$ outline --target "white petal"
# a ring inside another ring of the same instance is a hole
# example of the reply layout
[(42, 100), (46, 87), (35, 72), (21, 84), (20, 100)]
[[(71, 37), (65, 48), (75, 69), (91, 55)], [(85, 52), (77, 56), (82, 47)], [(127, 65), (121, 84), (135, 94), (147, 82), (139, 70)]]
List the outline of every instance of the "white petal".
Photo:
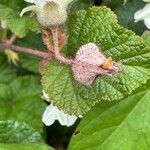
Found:
[(150, 28), (150, 16), (144, 19), (144, 23), (149, 30)]
[(24, 0), (29, 3), (34, 3), (36, 1), (34, 0)]
[(145, 2), (150, 2), (150, 0), (142, 0)]
[(33, 3), (39, 6), (43, 6), (45, 4), (47, 0), (24, 0), (29, 3)]
[(73, 125), (77, 119), (78, 118), (74, 115), (65, 114), (62, 110), (59, 110), (56, 106), (52, 106), (54, 105), (52, 104), (48, 106), (45, 111), (42, 118), (43, 123), (47, 126), (49, 126), (53, 124), (57, 119), (62, 126), (66, 126), (68, 127)]
[(26, 7), (21, 11), (20, 15), (21, 17), (27, 12), (32, 11), (36, 13), (37, 13), (41, 10), (40, 9), (38, 6), (34, 5), (31, 6), (27, 7)]
[(135, 22), (137, 22), (141, 20), (144, 20), (144, 18), (150, 15), (150, 4), (146, 4), (144, 8), (136, 12), (134, 16)]

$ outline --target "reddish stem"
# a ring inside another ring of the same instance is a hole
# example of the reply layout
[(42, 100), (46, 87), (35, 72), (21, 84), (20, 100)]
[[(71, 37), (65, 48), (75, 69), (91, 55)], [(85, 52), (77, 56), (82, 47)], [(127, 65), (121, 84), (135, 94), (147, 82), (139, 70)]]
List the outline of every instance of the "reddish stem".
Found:
[(22, 47), (14, 45), (9, 45), (6, 43), (0, 43), (0, 49), (8, 49), (6, 48), (10, 49), (14, 50), (13, 51), (25, 53), (31, 54), (35, 56), (37, 56), (41, 58), (47, 58), (52, 59), (52, 56), (49, 54), (48, 53), (37, 50), (36, 50), (29, 48)]

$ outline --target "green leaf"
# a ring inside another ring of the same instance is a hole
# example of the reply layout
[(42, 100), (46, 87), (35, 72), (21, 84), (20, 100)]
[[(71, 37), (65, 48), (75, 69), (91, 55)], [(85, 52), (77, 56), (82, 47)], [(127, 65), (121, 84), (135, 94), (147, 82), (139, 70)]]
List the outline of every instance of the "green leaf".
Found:
[[(17, 40), (17, 44), (25, 47), (29, 47), (34, 49), (38, 49), (43, 51), (44, 49), (44, 48), (41, 36), (42, 36), (41, 34), (31, 33), (31, 34), (21, 39)], [(38, 58), (34, 56), (26, 54), (21, 54), (19, 55), (21, 66), (22, 64), (22, 67), (30, 71), (34, 72), (39, 73), (39, 66), (40, 58)]]
[(21, 9), (27, 6), (27, 2), (26, 2), (23, 0), (20, 1), (16, 0), (4, 0), (0, 1), (1, 4), (9, 7), (18, 11), (19, 11), (23, 10)]
[(81, 0), (76, 0), (76, 1), (72, 3), (71, 8), (70, 7), (71, 12), (76, 12), (83, 9), (87, 9), (93, 5), (94, 4), (94, 0), (87, 0), (89, 1)]
[(69, 29), (69, 36), (68, 43), (63, 52), (68, 56), (74, 56), (80, 46), (89, 42), (92, 42), (96, 44), (100, 47), (102, 51), (107, 57), (111, 56), (114, 60), (122, 62), (122, 73), (119, 74), (117, 78), (113, 79), (110, 77), (102, 76), (98, 77), (96, 81), (92, 85), (88, 86), (81, 85), (81, 84), (74, 80), (72, 72), (70, 68), (55, 62), (50, 62), (42, 78), (42, 83), (43, 87), (50, 98), (51, 102), (59, 108), (70, 114), (83, 115), (90, 110), (92, 106), (99, 102), (103, 100), (112, 101), (121, 99), (129, 95), (136, 89), (140, 87), (147, 82), (148, 79), (150, 79), (150, 70), (142, 67), (142, 65), (148, 64), (150, 60), (150, 50), (145, 44), (141, 37), (137, 36), (132, 32), (118, 25), (117, 22), (116, 15), (107, 8), (105, 7), (94, 7), (85, 11), (81, 11), (75, 14), (70, 18)]
[(27, 124), (18, 122), (16, 121), (10, 120), (6, 120), (8, 121), (0, 121), (0, 143), (30, 143), (41, 142), (42, 140), (41, 135), (29, 126)]
[(6, 144), (0, 143), (0, 150), (32, 150), (36, 149), (37, 150), (54, 150), (54, 149), (44, 144)]
[(83, 120), (78, 128), (76, 132), (73, 136), (69, 147), (69, 150), (105, 150), (118, 150), (118, 149), (125, 150), (131, 150), (135, 149), (142, 150), (148, 150), (150, 146), (150, 125), (149, 127), (150, 120), (149, 116), (150, 112), (150, 100), (149, 102), (150, 93), (149, 91), (145, 91), (140, 93), (139, 93), (129, 97), (121, 101), (122, 102), (117, 103), (98, 105), (92, 110), (87, 115)]
[(16, 120), (20, 122), (24, 122), (31, 126), (38, 131), (42, 133), (43, 132), (42, 115), (46, 106), (46, 105), (40, 96), (41, 94), (41, 90), (40, 85), (39, 78), (32, 76), (27, 76), (25, 77), (21, 77), (17, 78), (14, 80), (9, 84), (0, 84), (0, 120), (4, 120), (11, 119)]
[(39, 73), (39, 66), (40, 58), (35, 57), (27, 54), (24, 54), (20, 55), (19, 59), (20, 57), (20, 61), (22, 65), (22, 67), (30, 71), (37, 73)]
[(36, 19), (25, 17), (21, 18), (19, 15), (20, 11), (19, 13), (16, 9), (13, 9), (1, 4), (1, 1), (0, 3), (0, 19), (5, 20), (7, 23), (8, 28), (15, 34), (19, 37), (21, 37), (21, 38), (25, 36), (26, 36), (26, 34), (30, 31), (28, 30), (38, 33), (40, 32), (40, 30), (36, 21), (34, 20)]

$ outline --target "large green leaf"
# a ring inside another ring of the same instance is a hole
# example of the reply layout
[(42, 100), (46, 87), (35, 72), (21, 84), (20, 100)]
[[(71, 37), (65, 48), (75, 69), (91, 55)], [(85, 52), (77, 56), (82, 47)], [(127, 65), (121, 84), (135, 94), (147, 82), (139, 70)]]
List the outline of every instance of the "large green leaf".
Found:
[(32, 150), (36, 149), (37, 150), (52, 150), (54, 149), (46, 145), (42, 144), (6, 144), (0, 143), (0, 150)]
[(108, 150), (120, 150), (118, 149), (125, 150), (149, 150), (150, 146), (150, 125), (149, 127), (150, 121), (149, 115), (150, 113), (150, 103), (149, 99), (150, 97), (150, 93), (149, 91), (145, 91), (140, 93), (139, 93), (129, 97), (118, 103), (114, 104), (109, 104), (98, 105), (84, 118), (73, 137), (69, 147), (69, 150)]
[(0, 19), (5, 20), (7, 23), (8, 28), (15, 34), (20, 37), (23, 37), (27, 35), (25, 34), (27, 34), (29, 30), (35, 32), (39, 33), (40, 31), (40, 30), (36, 21), (32, 18), (25, 17), (21, 18), (19, 15), (20, 11), (19, 13), (16, 9), (8, 7), (8, 5), (6, 6), (2, 4), (1, 3), (0, 1)]
[(16, 120), (20, 122), (25, 122), (31, 126), (38, 131), (41, 132), (43, 131), (43, 125), (41, 120), (45, 107), (46, 106), (44, 102), (41, 98), (40, 96), (41, 92), (41, 90), (39, 82), (39, 78), (32, 76), (28, 76), (24, 77), (21, 77), (17, 78), (14, 80), (9, 84), (0, 84), (0, 120), (4, 120), (11, 119)]
[(122, 62), (122, 73), (119, 74), (117, 78), (113, 79), (109, 77), (104, 76), (99, 77), (92, 85), (88, 86), (82, 85), (74, 80), (71, 69), (68, 67), (55, 62), (50, 62), (42, 78), (42, 83), (43, 87), (50, 98), (51, 102), (59, 108), (70, 114), (82, 115), (86, 113), (94, 104), (103, 100), (113, 101), (114, 100), (118, 100), (132, 93), (132, 91), (140, 87), (147, 82), (150, 77), (150, 70), (142, 67), (142, 65), (149, 63), (150, 59), (150, 50), (139, 36), (137, 36), (132, 32), (118, 25), (117, 22), (116, 15), (107, 8), (105, 7), (94, 7), (85, 11), (81, 11), (75, 14), (70, 18), (69, 29), (69, 36), (68, 43), (64, 51), (67, 56), (74, 56), (79, 47), (84, 44), (90, 42), (96, 43), (109, 58), (111, 56), (114, 60)]
[(8, 121), (0, 121), (0, 143), (30, 143), (41, 142), (42, 140), (42, 139), (41, 135), (29, 126), (27, 124), (18, 122), (16, 121), (10, 120), (6, 120)]

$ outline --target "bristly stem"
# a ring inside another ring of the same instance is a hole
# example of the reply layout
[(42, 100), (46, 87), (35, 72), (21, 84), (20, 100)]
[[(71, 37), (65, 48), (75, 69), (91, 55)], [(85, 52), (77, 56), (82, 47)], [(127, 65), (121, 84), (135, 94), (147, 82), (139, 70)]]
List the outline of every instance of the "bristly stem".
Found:
[(38, 57), (43, 58), (53, 59), (52, 58), (52, 56), (46, 52), (41, 52), (43, 51), (36, 50), (29, 48), (22, 47), (14, 45), (9, 45), (6, 43), (0, 43), (0, 48), (1, 50), (9, 48), (10, 49), (14, 51), (19, 52), (30, 54), (31, 54)]
[[(43, 30), (43, 41), (47, 48), (48, 49), (47, 52), (43, 52), (38, 50), (36, 50), (29, 48), (18, 46), (14, 45), (15, 42), (17, 37), (14, 35), (9, 39), (5, 39), (4, 41), (0, 43), (0, 49), (2, 50), (6, 49), (10, 49), (14, 51), (19, 52), (30, 54), (41, 58), (47, 60), (55, 59), (61, 63), (68, 65), (72, 65), (73, 61), (73, 59), (70, 59), (63, 56), (60, 52), (59, 34), (60, 34), (59, 28), (58, 26), (54, 26), (50, 28), (50, 30)], [(52, 41), (50, 41), (51, 37), (50, 36), (50, 32), (51, 30), (52, 39)]]
[(60, 53), (59, 42), (59, 30), (58, 26), (54, 26), (56, 27), (51, 27), (51, 31), (53, 39), (54, 53), (54, 58), (59, 61), (59, 62), (67, 65), (71, 65), (73, 60), (71, 59), (69, 59), (65, 57)]

